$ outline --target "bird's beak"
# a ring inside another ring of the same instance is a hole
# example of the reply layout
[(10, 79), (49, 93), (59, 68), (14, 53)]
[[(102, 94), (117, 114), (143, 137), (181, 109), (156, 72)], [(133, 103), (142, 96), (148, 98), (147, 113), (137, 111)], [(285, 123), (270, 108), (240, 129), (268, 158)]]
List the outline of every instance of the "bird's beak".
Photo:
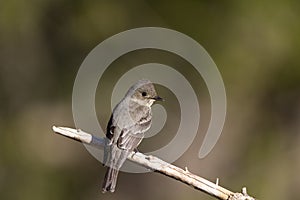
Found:
[(155, 98), (151, 98), (154, 99), (156, 101), (164, 101), (164, 99), (158, 96), (153, 97)]

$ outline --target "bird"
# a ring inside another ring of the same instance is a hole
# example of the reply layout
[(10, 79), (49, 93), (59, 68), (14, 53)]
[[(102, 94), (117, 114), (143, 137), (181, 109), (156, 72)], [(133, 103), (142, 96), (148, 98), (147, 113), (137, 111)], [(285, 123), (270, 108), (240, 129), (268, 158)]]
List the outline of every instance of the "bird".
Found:
[(129, 89), (124, 97), (114, 108), (106, 128), (106, 133), (103, 163), (107, 168), (102, 186), (102, 192), (114, 192), (116, 187), (117, 179), (120, 168), (126, 160), (129, 154), (133, 151), (137, 151), (138, 146), (144, 137), (145, 132), (151, 127), (152, 114), (151, 107), (155, 101), (163, 101), (163, 99), (157, 95), (154, 85), (150, 80), (143, 79), (138, 81), (133, 85)]

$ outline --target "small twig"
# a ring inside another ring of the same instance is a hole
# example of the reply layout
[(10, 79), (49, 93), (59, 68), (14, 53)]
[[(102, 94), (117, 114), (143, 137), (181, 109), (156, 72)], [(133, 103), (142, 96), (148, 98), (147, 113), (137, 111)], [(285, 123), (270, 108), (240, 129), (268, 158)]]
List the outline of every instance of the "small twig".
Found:
[[(219, 179), (215, 184), (203, 178), (193, 174), (188, 171), (186, 166), (185, 170), (175, 166), (160, 159), (156, 157), (147, 155), (137, 152), (132, 152), (127, 159), (137, 164), (175, 179), (188, 185), (204, 192), (210, 195), (219, 199), (226, 200), (254, 200), (254, 198), (249, 196), (246, 191), (246, 187), (242, 189), (242, 193), (235, 193), (228, 190), (220, 186), (219, 185)], [(54, 132), (72, 139), (91, 145), (95, 146), (96, 148), (103, 149), (104, 143), (104, 139), (96, 137), (79, 129), (75, 129), (64, 127), (57, 127), (53, 126), (52, 128)]]

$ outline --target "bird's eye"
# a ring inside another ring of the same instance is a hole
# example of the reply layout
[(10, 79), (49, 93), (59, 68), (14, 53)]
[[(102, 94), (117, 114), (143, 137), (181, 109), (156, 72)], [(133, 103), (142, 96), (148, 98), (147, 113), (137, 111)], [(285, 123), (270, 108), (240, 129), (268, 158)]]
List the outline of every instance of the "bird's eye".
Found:
[(147, 92), (142, 92), (142, 96), (145, 96), (143, 97), (147, 96)]

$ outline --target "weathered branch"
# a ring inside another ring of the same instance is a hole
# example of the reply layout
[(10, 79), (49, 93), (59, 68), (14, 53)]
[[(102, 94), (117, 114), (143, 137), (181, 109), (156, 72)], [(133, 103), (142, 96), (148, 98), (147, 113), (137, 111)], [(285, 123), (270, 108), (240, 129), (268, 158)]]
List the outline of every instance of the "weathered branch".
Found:
[[(175, 179), (188, 185), (204, 192), (210, 195), (219, 199), (226, 200), (254, 200), (254, 198), (248, 195), (245, 188), (242, 189), (242, 193), (235, 193), (228, 190), (218, 185), (218, 179), (216, 183), (213, 183), (205, 179), (191, 173), (186, 169), (182, 169), (153, 156), (148, 156), (138, 152), (136, 153), (132, 152), (128, 157), (128, 160), (152, 170), (160, 173)], [(75, 129), (64, 127), (57, 127), (53, 126), (52, 128), (54, 132), (67, 137), (75, 140), (81, 142), (94, 146), (100, 149), (102, 149), (104, 145), (104, 139), (96, 137), (79, 129)]]

